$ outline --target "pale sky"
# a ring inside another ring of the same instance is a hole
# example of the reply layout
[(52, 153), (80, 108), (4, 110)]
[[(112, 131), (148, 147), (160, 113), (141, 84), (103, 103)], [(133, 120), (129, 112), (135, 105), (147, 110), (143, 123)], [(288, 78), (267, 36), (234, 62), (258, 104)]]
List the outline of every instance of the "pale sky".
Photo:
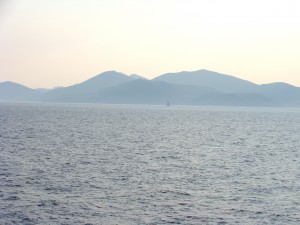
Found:
[(191, 71), (206, 69), (231, 75), (260, 84), (280, 81), (300, 86), (300, 0), (294, 0), (108, 0), (0, 0), (0, 82), (9, 80), (34, 88), (40, 87), (49, 88), (57, 86), (66, 86), (81, 82), (107, 70), (114, 70), (128, 74), (137, 74), (152, 78), (167, 72)]

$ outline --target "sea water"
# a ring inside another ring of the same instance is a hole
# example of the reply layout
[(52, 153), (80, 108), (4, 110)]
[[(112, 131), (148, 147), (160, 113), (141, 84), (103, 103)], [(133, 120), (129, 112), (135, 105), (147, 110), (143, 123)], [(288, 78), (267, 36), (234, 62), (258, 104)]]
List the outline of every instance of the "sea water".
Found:
[(162, 106), (134, 106), (67, 104), (32, 104), (0, 103), (0, 224), (300, 224), (300, 109), (251, 108), (230, 108)]

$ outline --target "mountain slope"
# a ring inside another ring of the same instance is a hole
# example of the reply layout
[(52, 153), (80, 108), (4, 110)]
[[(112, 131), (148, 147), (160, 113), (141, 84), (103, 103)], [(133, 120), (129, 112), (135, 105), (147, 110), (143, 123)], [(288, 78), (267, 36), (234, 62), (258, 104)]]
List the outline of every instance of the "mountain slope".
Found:
[(194, 99), (198, 96), (205, 93), (211, 92), (215, 92), (215, 90), (208, 88), (204, 87), (200, 87), (181, 85), (176, 85), (163, 82), (150, 80), (139, 79), (134, 81), (125, 83), (115, 87), (101, 90), (93, 98), (93, 102), (107, 103), (130, 104), (166, 104), (167, 100), (171, 102), (171, 104), (186, 104), (184, 105), (192, 104)]
[(283, 106), (300, 106), (300, 88), (289, 84), (278, 82), (279, 83), (274, 83), (261, 85), (259, 86), (258, 93), (259, 93), (267, 97), (272, 99), (279, 104)]
[(22, 85), (12, 82), (7, 81), (9, 82), (4, 82), (0, 83), (0, 101), (36, 101), (40, 92)]
[(215, 92), (217, 93), (208, 93), (200, 96), (194, 103), (196, 105), (217, 106), (238, 106), (249, 107), (276, 106), (276, 103), (271, 99), (259, 94), (253, 93), (237, 93), (239, 94), (231, 93), (219, 93)]
[(81, 83), (67, 87), (52, 89), (53, 90), (31, 89), (22, 85), (11, 82), (0, 83), (0, 101), (35, 101), (77, 103), (92, 102), (118, 104), (165, 104), (169, 101), (174, 105), (178, 104), (183, 105), (246, 106), (272, 106), (295, 107), (300, 107), (300, 88), (284, 83), (276, 83), (259, 85), (231, 76), (205, 70), (201, 70), (193, 72), (184, 72), (162, 75), (152, 80), (140, 79), (140, 76), (129, 76), (113, 71), (108, 71), (87, 80)]
[(155, 104), (164, 105), (168, 101), (174, 105), (201, 105), (218, 106), (216, 105), (225, 106), (272, 106), (273, 101), (259, 94), (252, 93), (250, 94), (228, 94), (217, 91), (211, 88), (187, 85), (180, 85), (172, 84), (160, 81), (150, 80), (144, 80), (140, 79), (135, 81), (125, 83), (118, 86), (100, 91), (93, 97), (93, 102), (123, 104)]
[(136, 79), (121, 73), (113, 71), (107, 71), (89, 79), (81, 83), (73, 85), (68, 87), (56, 89), (50, 91), (43, 95), (42, 99), (46, 101), (72, 102), (76, 102), (79, 97), (82, 101), (86, 97), (82, 98), (81, 96), (86, 96), (91, 93), (96, 92), (102, 89), (111, 87), (116, 86), (125, 82), (134, 80)]
[(148, 79), (142, 76), (136, 74), (133, 74), (129, 76), (136, 79), (141, 79), (148, 80)]
[(164, 74), (152, 80), (162, 81), (175, 84), (188, 85), (206, 86), (207, 87), (213, 88), (222, 92), (229, 93), (247, 93), (252, 92), (259, 86), (255, 84), (248, 81), (244, 80), (228, 75), (217, 73), (212, 71), (204, 70), (198, 70), (200, 71), (188, 72), (170, 73)]

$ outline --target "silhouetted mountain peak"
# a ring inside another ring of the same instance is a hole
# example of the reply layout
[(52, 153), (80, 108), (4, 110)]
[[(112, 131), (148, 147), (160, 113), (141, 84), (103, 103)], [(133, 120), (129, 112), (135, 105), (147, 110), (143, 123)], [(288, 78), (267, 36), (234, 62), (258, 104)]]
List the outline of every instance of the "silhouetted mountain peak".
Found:
[(262, 86), (267, 87), (267, 86), (271, 87), (282, 88), (298, 88), (298, 87), (287, 83), (281, 82), (273, 82), (275, 83), (265, 84), (259, 85)]
[(133, 74), (129, 76), (136, 79), (141, 79), (148, 80), (148, 79), (142, 76), (136, 74)]
[(247, 92), (252, 91), (257, 85), (251, 82), (229, 75), (219, 73), (203, 69), (196, 71), (186, 71), (175, 73), (170, 73), (164, 74), (154, 79), (154, 80), (158, 80), (170, 83), (177, 84), (189, 85), (202, 86), (206, 86), (224, 92), (242, 92), (240, 91)]
[(1, 82), (0, 84), (1, 90), (8, 89), (13, 90), (11, 89), (18, 90), (23, 90), (32, 91), (34, 90), (30, 88), (25, 86), (24, 85), (9, 81), (4, 81), (6, 82)]
[(3, 87), (21, 87), (31, 89), (25, 86), (24, 85), (9, 81), (4, 81), (6, 82), (1, 82), (0, 85)]
[(32, 89), (20, 84), (8, 81), (0, 83), (0, 100), (3, 101), (25, 101), (36, 100), (36, 98), (38, 94), (38, 92)]
[(128, 76), (122, 73), (115, 71), (111, 70), (113, 71), (107, 71), (97, 75), (81, 83), (81, 84), (90, 82), (94, 82), (98, 80), (104, 80), (113, 79), (128, 78)]
[(64, 88), (57, 89), (50, 91), (45, 94), (43, 98), (52, 101), (59, 101), (62, 99), (68, 99), (64, 101), (68, 101), (72, 99), (72, 102), (76, 101), (76, 98), (80, 99), (79, 95), (85, 95), (91, 93), (93, 93), (106, 88), (113, 87), (126, 82), (134, 80), (136, 80), (122, 73), (114, 71), (106, 71), (87, 80), (81, 83), (77, 84)]

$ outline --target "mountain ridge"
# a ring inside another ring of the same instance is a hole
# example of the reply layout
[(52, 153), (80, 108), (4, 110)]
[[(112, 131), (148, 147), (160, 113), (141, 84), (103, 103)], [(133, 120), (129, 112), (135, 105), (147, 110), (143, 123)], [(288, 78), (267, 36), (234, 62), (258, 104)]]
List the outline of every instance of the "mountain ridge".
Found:
[(212, 87), (222, 92), (226, 92), (234, 90), (238, 92), (242, 90), (244, 91), (248, 91), (258, 86), (257, 84), (229, 75), (203, 69), (202, 70), (192, 71), (184, 71), (176, 73), (169, 73), (161, 75), (153, 79), (176, 84), (185, 84), (207, 86)]
[(286, 83), (281, 82), (259, 85), (252, 82), (229, 75), (203, 69), (195, 71), (184, 71), (176, 73), (166, 73), (150, 80), (146, 79), (139, 75), (128, 75), (115, 71), (107, 71), (90, 78), (80, 83), (71, 86), (48, 90), (40, 89), (32, 89), (20, 84), (12, 82), (4, 82), (0, 83), (0, 101), (30, 101), (53, 102), (89, 102), (100, 103), (123, 104), (164, 104), (169, 101), (174, 105), (178, 104), (183, 105), (246, 106), (268, 106), (291, 107), (300, 107), (300, 88)]
[(0, 101), (26, 101), (30, 99), (31, 100), (38, 100), (38, 95), (41, 93), (37, 90), (35, 90), (25, 86), (24, 85), (9, 81), (5, 81), (5, 82), (0, 83)]

